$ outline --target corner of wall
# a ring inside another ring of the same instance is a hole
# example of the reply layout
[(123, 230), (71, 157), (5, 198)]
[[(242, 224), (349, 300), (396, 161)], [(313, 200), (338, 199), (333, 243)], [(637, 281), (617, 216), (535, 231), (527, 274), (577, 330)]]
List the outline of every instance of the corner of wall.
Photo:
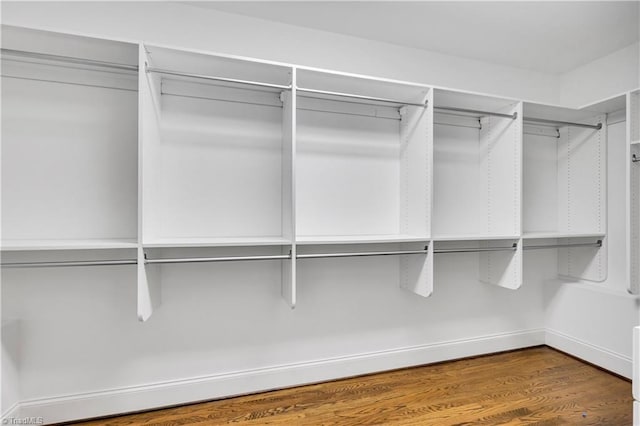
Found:
[(635, 43), (561, 75), (560, 96), (560, 104), (565, 106), (578, 108), (628, 91), (640, 87), (640, 42)]

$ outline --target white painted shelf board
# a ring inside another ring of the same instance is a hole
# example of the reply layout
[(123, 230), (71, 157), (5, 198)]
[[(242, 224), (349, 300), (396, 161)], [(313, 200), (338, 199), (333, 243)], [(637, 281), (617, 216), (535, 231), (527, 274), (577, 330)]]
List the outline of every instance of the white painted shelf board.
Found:
[(632, 145), (639, 144), (640, 144), (640, 140), (632, 140), (631, 143)]
[(526, 124), (527, 118), (538, 118), (561, 121), (576, 122), (587, 124), (594, 124), (593, 117), (599, 115), (619, 111), (625, 108), (624, 96), (619, 96), (601, 103), (592, 105), (588, 108), (582, 109), (576, 109), (529, 102), (524, 102), (524, 116), (523, 118)]
[(144, 248), (162, 248), (195, 247), (223, 247), (248, 246), (288, 245), (292, 243), (291, 240), (280, 237), (230, 237), (228, 238), (167, 238), (159, 239), (143, 242)]
[(570, 233), (548, 232), (534, 232), (530, 233), (523, 233), (523, 239), (539, 239), (562, 238), (601, 238), (605, 236), (605, 233)]
[(47, 250), (79, 250), (102, 249), (137, 248), (137, 243), (135, 239), (76, 239), (74, 240), (3, 240), (1, 246), (2, 251), (24, 251)]
[(472, 241), (495, 240), (512, 240), (519, 239), (521, 236), (513, 235), (441, 235), (439, 236), (433, 236), (433, 241)]
[(392, 243), (415, 242), (428, 242), (431, 238), (423, 236), (403, 235), (331, 235), (329, 236), (298, 236), (295, 242), (299, 245), (326, 244), (354, 244), (377, 243)]
[[(470, 109), (498, 112), (518, 102), (516, 100), (499, 98), (461, 91), (438, 89), (434, 89), (434, 107), (448, 107)], [(442, 113), (437, 110), (433, 113)]]

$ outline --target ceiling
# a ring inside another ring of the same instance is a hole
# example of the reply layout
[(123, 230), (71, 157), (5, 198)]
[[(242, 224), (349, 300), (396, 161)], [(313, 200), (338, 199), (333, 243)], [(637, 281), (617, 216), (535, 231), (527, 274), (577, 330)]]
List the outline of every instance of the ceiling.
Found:
[(548, 73), (564, 73), (636, 42), (640, 37), (640, 1), (500, 2), (468, 1), (464, 2), (388, 1), (251, 1), (219, 2), (200, 1), (187, 3), (194, 6), (253, 17), (261, 19), (431, 51)]

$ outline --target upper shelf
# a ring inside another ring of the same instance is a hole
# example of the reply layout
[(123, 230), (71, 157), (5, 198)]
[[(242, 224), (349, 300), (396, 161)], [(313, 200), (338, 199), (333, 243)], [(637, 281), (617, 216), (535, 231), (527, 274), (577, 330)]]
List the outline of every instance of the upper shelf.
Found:
[(424, 106), (430, 88), (426, 86), (362, 77), (351, 76), (342, 74), (316, 71), (305, 69), (298, 69), (297, 74), (298, 97), (344, 101), (355, 103), (390, 105), (400, 106), (405, 105)]
[(619, 96), (579, 110), (575, 109), (561, 107), (535, 103), (525, 102), (523, 106), (525, 122), (529, 118), (543, 119), (552, 121), (591, 124), (596, 124), (593, 117), (625, 109), (625, 96)]
[(291, 86), (291, 80), (292, 68), (268, 63), (211, 55), (193, 51), (178, 50), (150, 45), (145, 45), (149, 62), (141, 68), (139, 72), (154, 72), (161, 75), (165, 78), (194, 81), (208, 81), (212, 84), (244, 87), (249, 86), (255, 89), (270, 90), (280, 90)]
[[(499, 115), (503, 113), (509, 116), (504, 118), (515, 118), (506, 110), (510, 110), (519, 102), (514, 100), (467, 93), (450, 90), (434, 89), (434, 103), (435, 113), (458, 114), (475, 116), (492, 115), (491, 112)], [(467, 113), (462, 110), (469, 110)]]

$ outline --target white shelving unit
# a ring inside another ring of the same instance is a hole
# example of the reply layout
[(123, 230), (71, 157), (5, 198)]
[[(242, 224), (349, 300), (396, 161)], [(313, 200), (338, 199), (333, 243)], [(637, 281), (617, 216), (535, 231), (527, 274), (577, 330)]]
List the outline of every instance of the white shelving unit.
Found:
[(558, 274), (563, 276), (594, 281), (605, 281), (607, 274), (606, 249), (606, 145), (607, 137), (606, 110), (617, 106), (616, 102), (582, 111), (528, 103), (524, 104), (524, 164), (523, 243), (525, 251), (547, 247), (558, 250)]
[(511, 289), (519, 288), (522, 282), (522, 251), (519, 243), (520, 233), (522, 122), (522, 104), (516, 101), (451, 91), (436, 90), (434, 98), (434, 207), (432, 230), (435, 252), (457, 253), (460, 248), (476, 249), (480, 262), (479, 280)]
[(632, 294), (640, 294), (640, 89), (627, 94), (626, 99), (626, 115), (627, 135), (629, 146), (627, 168), (628, 184), (629, 192), (627, 196), (629, 203), (627, 210), (628, 214), (629, 238), (627, 246), (627, 253), (629, 264), (629, 292)]
[[(559, 124), (522, 126), (525, 116), (593, 124), (603, 123), (612, 103), (583, 112), (522, 102), (395, 81), (151, 45), (136, 45), (9, 28), (3, 41), (3, 60), (3, 250), (14, 263), (72, 260), (106, 262), (110, 253), (119, 264), (137, 264), (139, 320), (147, 320), (159, 304), (162, 275), (209, 267), (213, 284), (260, 264), (280, 279), (282, 297), (292, 307), (296, 306), (298, 269), (315, 284), (323, 279), (323, 268), (343, 269), (348, 276), (366, 268), (397, 268), (397, 285), (425, 297), (433, 293), (434, 255), (478, 256), (478, 281), (516, 290), (522, 283), (523, 251), (545, 245), (559, 249), (560, 275), (596, 280), (606, 277), (606, 126), (596, 130)], [(638, 126), (630, 120), (630, 148), (635, 154)], [(630, 93), (628, 111), (638, 111), (638, 92)]]
[[(146, 264), (145, 249), (178, 248), (245, 247), (247, 252), (243, 257), (253, 257), (254, 247), (264, 247), (263, 253), (270, 253), (268, 246), (275, 246), (282, 255), (293, 250), (292, 169), (293, 143), (291, 126), (293, 103), (291, 93), (293, 70), (287, 67), (146, 45), (140, 51), (141, 141), (140, 151), (141, 187), (141, 243), (139, 266), (139, 318), (148, 319), (153, 308), (155, 289), (159, 282), (158, 264)], [(283, 295), (289, 304), (295, 305), (293, 270), (283, 276)], [(293, 262), (283, 260), (283, 270), (293, 268)], [(151, 280), (152, 273), (158, 276)]]
[(4, 26), (3, 30), (2, 57), (2, 251), (31, 252), (63, 251), (136, 248), (137, 240), (137, 104), (137, 45), (61, 34), (54, 36), (47, 32)]
[[(297, 72), (296, 151), (295, 157), (296, 219), (296, 242), (300, 256), (323, 253), (329, 257), (356, 252), (369, 256), (384, 253), (424, 250), (428, 246), (431, 203), (432, 137), (432, 95), (429, 87), (301, 69)], [(433, 287), (431, 274), (432, 254), (421, 253), (396, 256), (400, 268), (399, 285), (423, 296), (430, 295)], [(330, 259), (332, 265), (343, 260)], [(302, 266), (314, 261), (308, 258)]]

